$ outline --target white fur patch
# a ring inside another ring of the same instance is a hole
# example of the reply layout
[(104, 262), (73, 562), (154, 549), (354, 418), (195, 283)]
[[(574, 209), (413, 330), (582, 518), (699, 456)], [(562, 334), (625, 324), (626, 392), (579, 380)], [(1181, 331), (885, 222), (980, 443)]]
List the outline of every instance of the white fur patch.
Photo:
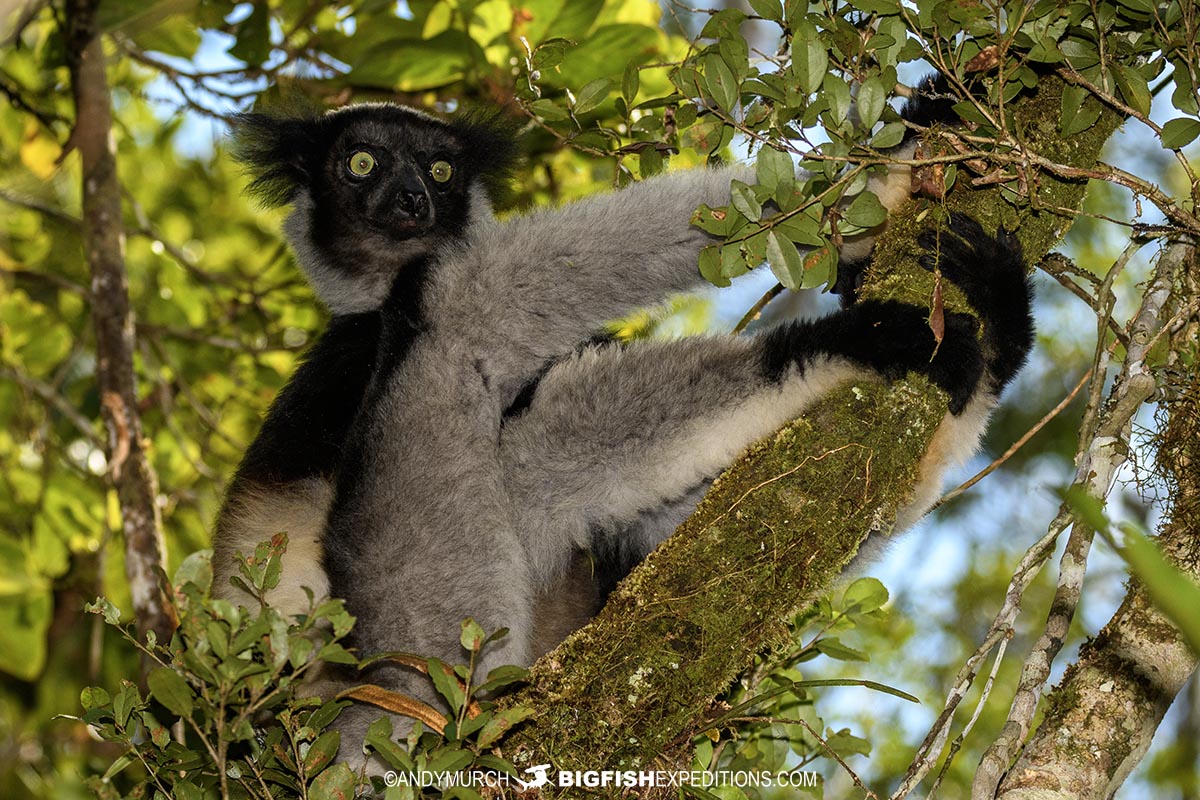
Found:
[(284, 490), (262, 487), (243, 490), (231, 501), (220, 530), (220, 548), (214, 559), (218, 579), (214, 581), (213, 596), (245, 604), (252, 603), (252, 598), (228, 582), (228, 576), (237, 567), (232, 566), (232, 554), (239, 551), (246, 556), (252, 555), (257, 544), (281, 532), (288, 534), (288, 548), (282, 559), (282, 572), (278, 586), (268, 593), (268, 602), (286, 616), (308, 613), (309, 601), (303, 587), (308, 587), (318, 600), (329, 595), (329, 583), (323, 568), (321, 539), (333, 492), (329, 482), (315, 478), (299, 482)]

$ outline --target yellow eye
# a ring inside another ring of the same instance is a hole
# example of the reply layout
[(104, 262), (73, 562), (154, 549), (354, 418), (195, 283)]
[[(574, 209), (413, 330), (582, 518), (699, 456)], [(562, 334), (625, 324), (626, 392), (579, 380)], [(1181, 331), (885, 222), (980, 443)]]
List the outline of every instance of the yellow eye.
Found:
[(361, 177), (368, 175), (374, 168), (376, 163), (374, 157), (369, 153), (364, 151), (360, 151), (353, 154), (348, 161), (348, 168), (353, 175)]
[(430, 167), (430, 174), (434, 181), (440, 183), (447, 183), (451, 178), (453, 171), (452, 165), (448, 162), (444, 160), (439, 160), (432, 163)]

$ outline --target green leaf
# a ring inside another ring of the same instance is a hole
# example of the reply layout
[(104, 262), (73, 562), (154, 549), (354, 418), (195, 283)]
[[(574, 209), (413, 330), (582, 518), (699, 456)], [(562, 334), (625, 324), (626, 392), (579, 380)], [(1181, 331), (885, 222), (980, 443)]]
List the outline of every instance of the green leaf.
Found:
[(588, 83), (580, 89), (576, 96), (574, 110), (576, 114), (585, 114), (593, 110), (602, 104), (606, 98), (612, 85), (612, 81), (607, 78), (599, 78)]
[(317, 732), (322, 731), (338, 717), (343, 709), (350, 705), (352, 701), (344, 700), (334, 700), (325, 703), (315, 710), (311, 714), (305, 722), (305, 726)]
[(836, 637), (827, 637), (816, 640), (815, 646), (818, 651), (827, 656), (834, 659), (848, 661), (860, 661), (865, 662), (870, 660), (867, 654), (845, 645)]
[(406, 772), (415, 772), (416, 768), (409, 754), (392, 739), (392, 724), (390, 718), (384, 717), (375, 721), (369, 726), (365, 739), (365, 744), (372, 749), (394, 769)]
[(870, 140), (869, 143), (871, 147), (882, 150), (894, 147), (901, 143), (905, 134), (906, 126), (901, 122), (886, 123)]
[(134, 762), (134, 756), (130, 754), (124, 754), (117, 758), (109, 767), (102, 776), (101, 780), (105, 782), (109, 781), (123, 770), (130, 764)]
[(529, 706), (512, 706), (497, 712), (483, 727), (476, 740), (478, 747), (489, 748), (512, 728), (522, 721), (529, 718), (535, 711)]
[(782, 6), (779, 0), (749, 0), (749, 4), (755, 14), (765, 19), (773, 21), (782, 21)]
[(148, 711), (143, 711), (141, 714), (142, 723), (146, 731), (150, 736), (151, 740), (155, 746), (161, 749), (165, 749), (171, 742), (170, 734), (168, 728), (157, 719), (153, 714)]
[(644, 178), (657, 174), (663, 170), (663, 159), (662, 155), (656, 147), (648, 147), (640, 152), (638, 156), (638, 163), (640, 174)]
[(1085, 88), (1074, 85), (1066, 85), (1063, 90), (1061, 102), (1061, 131), (1064, 136), (1071, 136), (1088, 129), (1098, 120), (1101, 110), (1099, 102)]
[(816, 247), (826, 243), (820, 232), (820, 221), (808, 213), (794, 213), (789, 216), (781, 218), (774, 225), (774, 230), (794, 242), (811, 247)]
[(569, 112), (555, 101), (548, 99), (540, 99), (530, 103), (529, 108), (533, 113), (545, 120), (553, 122), (566, 120), (570, 118)]
[(728, 207), (712, 208), (706, 205), (701, 205), (692, 215), (691, 224), (714, 236), (723, 237), (728, 236), (730, 229), (730, 224), (728, 219), (729, 213)]
[(703, 154), (708, 154), (717, 150), (725, 139), (726, 135), (726, 124), (714, 115), (700, 121), (686, 129), (681, 136), (682, 144)]
[(727, 287), (731, 285), (731, 281), (723, 275), (721, 268), (722, 262), (720, 245), (709, 245), (702, 249), (699, 258), (699, 270), (702, 277), (716, 287)]
[(1149, 113), (1152, 100), (1147, 80), (1137, 70), (1114, 62), (1111, 66), (1113, 76), (1122, 96), (1131, 107), (1144, 115)]
[(189, 717), (194, 709), (194, 694), (184, 678), (172, 669), (163, 667), (151, 671), (147, 677), (147, 685), (152, 696), (165, 707), (173, 713), (181, 717)]
[(435, 658), (431, 658), (427, 661), (430, 678), (439, 694), (446, 700), (456, 717), (465, 702), (465, 696), (461, 685), (453, 669), (443, 661)]
[(762, 206), (755, 196), (753, 190), (746, 184), (736, 180), (731, 182), (731, 205), (747, 219), (756, 223), (762, 215)]
[(843, 597), (843, 607), (847, 612), (868, 613), (879, 609), (887, 602), (889, 595), (888, 590), (879, 580), (869, 577), (864, 577), (854, 581), (846, 590)]
[(851, 103), (851, 96), (848, 84), (843, 78), (833, 73), (825, 74), (822, 84), (823, 97), (828, 102), (829, 112), (834, 122), (839, 125), (847, 119)]
[(818, 679), (812, 680), (795, 681), (794, 686), (799, 689), (816, 688), (827, 686), (858, 686), (870, 689), (894, 696), (920, 705), (920, 699), (903, 691), (887, 685), (873, 681), (856, 679)]
[(107, 705), (111, 702), (111, 698), (108, 692), (100, 687), (86, 687), (81, 691), (80, 700), (82, 706), (85, 710), (89, 710)]
[[(585, 37), (572, 37), (579, 39), (579, 44), (567, 52), (560, 67), (562, 79), (569, 79), (572, 85), (580, 85), (599, 78), (623, 74), (624, 69), (629, 63), (643, 64), (655, 53), (660, 34), (657, 28), (638, 24), (623, 23), (601, 26)], [(548, 74), (545, 79), (549, 82), (556, 78)], [(576, 5), (572, 0), (567, 7)], [(481, 61), (487, 61), (481, 56)]]
[(312, 743), (303, 759), (304, 770), (309, 775), (314, 775), (327, 766), (336, 755), (340, 744), (340, 731), (332, 730), (322, 734)]
[(874, 194), (864, 192), (856, 197), (842, 213), (842, 218), (850, 224), (863, 229), (870, 229), (884, 222), (887, 217), (887, 210)]
[(756, 162), (756, 179), (759, 184), (770, 190), (772, 194), (782, 191), (790, 192), (795, 180), (795, 166), (789, 153), (771, 146), (764, 146), (758, 150)]
[(837, 262), (837, 250), (826, 241), (805, 258), (805, 276), (801, 289), (810, 289), (832, 284), (835, 278)]
[(123, 680), (121, 689), (113, 699), (113, 705), (114, 719), (117, 726), (121, 728), (126, 728), (129, 720), (135, 708), (141, 704), (141, 699), (136, 687), (128, 681)]
[(767, 236), (767, 259), (772, 272), (784, 287), (794, 291), (799, 289), (803, 281), (804, 265), (794, 243), (782, 236), (776, 230), (770, 230)]
[(344, 664), (351, 665), (357, 663), (353, 654), (346, 650), (343, 646), (336, 642), (332, 642), (322, 647), (318, 655), (318, 659), (329, 663)]
[(460, 642), (463, 648), (467, 651), (477, 653), (483, 646), (486, 636), (481, 626), (472, 619), (467, 617), (461, 624)]
[(446, 746), (439, 751), (430, 759), (428, 768), (430, 772), (439, 773), (445, 772), (449, 773), (457, 772), (469, 766), (474, 761), (474, 755), (471, 751), (454, 746)]
[(710, 55), (704, 59), (704, 77), (708, 96), (712, 98), (719, 108), (726, 111), (731, 111), (736, 107), (740, 90), (735, 76), (723, 59), (715, 55)]
[(821, 87), (828, 67), (828, 53), (815, 26), (805, 20), (797, 26), (792, 39), (791, 66), (792, 73), (798, 82), (801, 90), (806, 94), (812, 94)]
[(116, 626), (120, 624), (120, 611), (113, 603), (105, 598), (98, 597), (96, 601), (85, 604), (84, 610), (89, 613), (93, 613), (102, 614), (107, 624)]
[(204, 796), (200, 789), (194, 784), (186, 780), (175, 781), (172, 787), (172, 793), (174, 800), (203, 800)]
[(1200, 121), (1189, 118), (1179, 118), (1168, 121), (1163, 127), (1161, 137), (1163, 147), (1171, 149), (1177, 149), (1188, 145), (1200, 136)]
[(257, 0), (250, 15), (236, 26), (236, 42), (228, 51), (230, 55), (252, 66), (257, 66), (265, 61), (270, 52), (269, 27), (269, 9), (266, 0)]
[(862, 125), (868, 129), (872, 128), (879, 119), (886, 104), (886, 92), (880, 79), (875, 75), (863, 81), (859, 89), (857, 100), (857, 108)]
[(213, 578), (211, 562), (212, 554), (211, 548), (194, 552), (186, 557), (175, 572), (173, 584), (176, 588), (181, 588), (188, 583), (194, 584), (202, 593), (210, 590)]
[(1155, 13), (1155, 5), (1154, 0), (1116, 0), (1119, 4), (1127, 8), (1140, 13), (1150, 15)]
[(870, 14), (887, 15), (893, 15), (899, 13), (899, 5), (898, 0), (850, 0), (850, 5), (855, 8)]
[(624, 71), (622, 82), (622, 95), (628, 105), (632, 105), (638, 93), (640, 78), (640, 71), (636, 65), (631, 63), (627, 65)]
[(403, 91), (418, 91), (444, 86), (464, 77), (474, 55), (482, 56), (477, 45), (462, 31), (451, 29), (429, 39), (404, 37), (386, 40), (368, 49), (352, 68), (347, 78), (352, 83), (393, 88)]
[(871, 751), (871, 743), (865, 739), (852, 735), (847, 728), (833, 733), (827, 733), (826, 740), (827, 746), (843, 758), (853, 755), (869, 755)]
[(308, 797), (312, 800), (355, 800), (355, 775), (345, 763), (337, 763), (317, 776), (310, 786), (308, 792)]

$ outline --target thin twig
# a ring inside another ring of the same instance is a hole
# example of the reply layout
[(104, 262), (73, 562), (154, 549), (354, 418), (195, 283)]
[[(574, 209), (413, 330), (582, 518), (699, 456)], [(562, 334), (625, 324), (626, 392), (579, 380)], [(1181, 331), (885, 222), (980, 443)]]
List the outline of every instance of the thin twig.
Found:
[(939, 507), (956, 498), (1001, 466), (1025, 445), (1034, 436), (1071, 403), (1090, 379), (1093, 373), (1090, 368), (1062, 400), (1004, 452), (1003, 454), (962, 484), (943, 495), (931, 509)]
[(758, 318), (765, 307), (784, 290), (783, 284), (777, 283), (766, 292), (746, 313), (732, 330), (732, 334), (737, 335), (744, 331), (746, 327)]

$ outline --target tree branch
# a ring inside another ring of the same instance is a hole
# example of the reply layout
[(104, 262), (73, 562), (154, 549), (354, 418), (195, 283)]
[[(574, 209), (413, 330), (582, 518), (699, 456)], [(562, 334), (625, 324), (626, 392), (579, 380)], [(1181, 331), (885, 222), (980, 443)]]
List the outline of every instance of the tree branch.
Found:
[[(1197, 667), (1197, 655), (1189, 649), (1178, 631), (1156, 607), (1141, 582), (1134, 579), (1121, 607), (1096, 638), (1084, 646), (1078, 662), (1068, 669), (1061, 684), (1046, 696), (1044, 719), (1001, 785), (996, 798), (1011, 800), (1036, 797), (1045, 800), (1110, 797), (1141, 759), (1170, 704)], [(1160, 530), (1158, 542), (1171, 564), (1200, 579), (1200, 473), (1195, 469), (1200, 453), (1200, 382), (1189, 369), (1181, 398), (1170, 404), (1170, 417), (1160, 445), (1159, 463), (1174, 483), (1173, 514)], [(1200, 323), (1193, 309), (1191, 319), (1172, 335), (1172, 353), (1195, 356)], [(1194, 252), (1189, 252), (1191, 296), (1197, 291)]]
[[(1131, 324), (1129, 348), (1120, 373), (1101, 411), (1098, 426), (1078, 462), (1074, 484), (1099, 501), (1107, 496), (1120, 468), (1127, 462), (1133, 415), (1153, 393), (1155, 383), (1143, 358), (1164, 324), (1162, 311), (1186, 248), (1176, 246), (1160, 259), (1155, 275)], [(1009, 714), (1000, 734), (982, 757), (973, 786), (973, 796), (979, 800), (991, 798), (1010, 763), (1027, 736), (1054, 660), (1065, 642), (1081, 596), (1088, 555), (1095, 531), (1074, 515), (1069, 538), (1060, 563), (1059, 581), (1044, 628), (1024, 664)], [(1103, 348), (1104, 315), (1099, 321), (1099, 347)]]
[(91, 311), (96, 333), (97, 368), (102, 414), (108, 435), (108, 459), (110, 474), (119, 499), (125, 543), (126, 570), (139, 629), (154, 632), (162, 642), (168, 640), (176, 624), (166, 600), (161, 516), (157, 503), (157, 479), (144, 448), (133, 367), (134, 318), (130, 307), (123, 253), (124, 245), (120, 190), (111, 135), (111, 109), (102, 43), (96, 16), (98, 0), (69, 0), (66, 5), (66, 40), (76, 119), (71, 139), (82, 158), (83, 243), (91, 274)]

